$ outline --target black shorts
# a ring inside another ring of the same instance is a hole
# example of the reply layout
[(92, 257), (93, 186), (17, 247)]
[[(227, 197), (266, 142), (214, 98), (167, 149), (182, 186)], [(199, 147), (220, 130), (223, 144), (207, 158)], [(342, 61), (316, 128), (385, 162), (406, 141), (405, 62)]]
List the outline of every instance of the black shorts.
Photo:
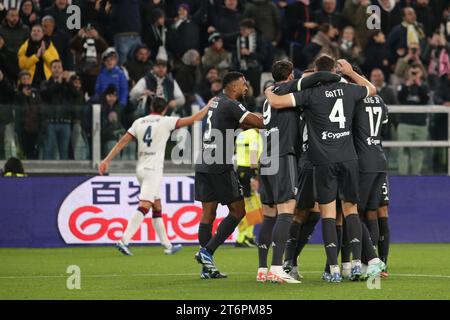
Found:
[(222, 173), (209, 173), (195, 172), (195, 200), (203, 202), (218, 202), (223, 205), (227, 205), (236, 201), (243, 200), (243, 190), (235, 171), (231, 170), (232, 171), (226, 171)]
[(260, 195), (262, 203), (268, 205), (281, 204), (291, 199), (295, 199), (295, 186), (297, 178), (297, 168), (296, 159), (294, 155), (289, 154), (278, 158), (279, 162), (278, 171), (272, 175), (264, 175), (264, 169), (268, 165), (261, 165), (260, 170)]
[(238, 178), (243, 188), (243, 193), (244, 197), (250, 197), (252, 192), (251, 187), (251, 178), (253, 178), (256, 176), (255, 171), (257, 169), (251, 169), (250, 167), (246, 167), (238, 166), (237, 171)]
[(358, 209), (363, 212), (370, 210), (377, 210), (380, 205), (382, 198), (383, 186), (386, 182), (386, 173), (374, 173), (360, 172), (359, 177), (360, 200), (358, 203)]
[(296, 207), (299, 209), (309, 209), (313, 208), (315, 203), (314, 190), (314, 176), (312, 163), (308, 161), (309, 162), (301, 161), (300, 159), (298, 169), (298, 177), (296, 199), (297, 202)]
[(379, 207), (385, 206), (389, 206), (389, 181), (386, 173), (385, 177), (385, 181), (383, 183), (381, 190), (381, 197)]
[(359, 199), (359, 191), (358, 187), (359, 183), (359, 169), (358, 160), (352, 160), (348, 161), (322, 165), (314, 166), (314, 183), (315, 197), (319, 204), (326, 204), (336, 200), (336, 196), (343, 201), (357, 204)]

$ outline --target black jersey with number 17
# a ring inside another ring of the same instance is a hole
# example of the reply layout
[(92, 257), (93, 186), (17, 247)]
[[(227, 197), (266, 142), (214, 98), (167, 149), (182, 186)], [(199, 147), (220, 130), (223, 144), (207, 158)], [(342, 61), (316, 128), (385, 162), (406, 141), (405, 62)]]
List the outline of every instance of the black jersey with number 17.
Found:
[(388, 123), (388, 110), (383, 100), (378, 96), (365, 98), (356, 108), (353, 126), (354, 141), (359, 161), (359, 167), (361, 172), (387, 172), (387, 161), (382, 147), (381, 128), (382, 124)]
[[(264, 163), (264, 157), (280, 157), (288, 154), (299, 155), (298, 142), (300, 114), (299, 110), (295, 108), (276, 109), (271, 107), (266, 99), (263, 105), (263, 120), (265, 128), (265, 135), (267, 143), (265, 144), (261, 162)], [(300, 80), (293, 80), (288, 82), (277, 84), (273, 91), (278, 95), (284, 95), (289, 93), (298, 91)]]
[(235, 131), (243, 121), (249, 112), (239, 101), (228, 98), (224, 93), (217, 97), (215, 102), (211, 105), (206, 118), (206, 127), (203, 135), (202, 144), (202, 149), (200, 157), (197, 161), (195, 171), (205, 173), (221, 173), (233, 170), (233, 160)]
[(354, 146), (352, 132), (352, 122), (355, 106), (368, 96), (369, 91), (367, 87), (341, 82), (333, 82), (291, 94), (294, 104), (304, 109), (307, 124), (308, 136), (308, 153), (313, 164), (318, 165), (348, 161), (357, 159), (357, 155)]

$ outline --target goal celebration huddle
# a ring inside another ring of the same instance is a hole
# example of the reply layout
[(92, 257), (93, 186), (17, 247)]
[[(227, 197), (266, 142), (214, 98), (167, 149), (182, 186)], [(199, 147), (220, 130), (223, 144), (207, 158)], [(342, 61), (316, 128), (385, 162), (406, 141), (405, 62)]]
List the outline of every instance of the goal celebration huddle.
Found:
[[(314, 61), (314, 68), (303, 71), (301, 78), (295, 80), (293, 64), (288, 61), (276, 61), (271, 68), (275, 85), (265, 90), (266, 99), (263, 105), (263, 114), (249, 112), (245, 105), (245, 97), (249, 88), (243, 73), (229, 72), (223, 78), (223, 91), (198, 112), (189, 117), (182, 118), (165, 116), (167, 105), (156, 98), (152, 103), (152, 113), (136, 121), (99, 166), (99, 174), (105, 174), (112, 159), (133, 139), (137, 140), (139, 157), (136, 171), (141, 188), (139, 207), (129, 221), (123, 237), (116, 246), (124, 255), (132, 255), (128, 242), (139, 228), (145, 216), (152, 210), (154, 228), (167, 254), (173, 254), (181, 249), (181, 245), (172, 245), (168, 239), (161, 218), (160, 186), (163, 174), (164, 154), (171, 131), (204, 119), (202, 149), (195, 165), (195, 200), (202, 203), (202, 215), (198, 230), (199, 249), (194, 258), (200, 265), (202, 279), (228, 278), (214, 261), (214, 254), (234, 231), (246, 214), (244, 198), (251, 179), (240, 179), (235, 169), (234, 154), (237, 133), (243, 130), (258, 129), (264, 141), (258, 164), (250, 174), (258, 182), (264, 217), (257, 239), (258, 259), (255, 263), (255, 281), (296, 284), (301, 283), (301, 252), (321, 220), (324, 251), (323, 280), (334, 283), (347, 279), (355, 281), (381, 276), (387, 277), (387, 260), (389, 249), (388, 207), (389, 198), (386, 156), (382, 149), (381, 127), (388, 121), (387, 108), (375, 88), (359, 71), (345, 60), (338, 60), (323, 54)], [(219, 204), (227, 206), (230, 212), (220, 223), (213, 235), (213, 225)], [(273, 256), (269, 264), (268, 257), (270, 249)]]

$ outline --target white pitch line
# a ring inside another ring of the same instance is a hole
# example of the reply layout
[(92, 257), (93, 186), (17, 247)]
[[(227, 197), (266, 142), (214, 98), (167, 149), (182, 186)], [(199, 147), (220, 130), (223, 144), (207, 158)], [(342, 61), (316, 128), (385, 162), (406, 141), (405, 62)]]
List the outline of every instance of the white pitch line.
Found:
[[(123, 277), (156, 277), (179, 276), (198, 276), (199, 273), (174, 273), (170, 274), (154, 273), (144, 273), (142, 274), (109, 274), (87, 275), (82, 275), (82, 277), (89, 278), (100, 278)], [(17, 279), (36, 279), (67, 278), (68, 275), (35, 275), (33, 276), (0, 276), (0, 280)], [(450, 275), (439, 275), (417, 274), (392, 274), (391, 272), (390, 276), (395, 277), (418, 277), (435, 278), (439, 278), (450, 279)], [(231, 275), (253, 275), (255, 272), (238, 272), (236, 273), (231, 273)], [(301, 271), (301, 273), (306, 274), (321, 274), (323, 271)]]

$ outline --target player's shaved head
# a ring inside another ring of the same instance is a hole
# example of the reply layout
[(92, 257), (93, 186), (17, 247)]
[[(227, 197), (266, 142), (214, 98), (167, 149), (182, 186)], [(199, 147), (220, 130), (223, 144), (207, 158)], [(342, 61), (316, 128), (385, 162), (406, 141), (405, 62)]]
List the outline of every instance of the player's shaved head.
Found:
[(154, 97), (151, 104), (151, 110), (156, 113), (161, 114), (163, 113), (167, 106), (167, 102), (164, 98), (158, 97)]
[(281, 60), (274, 63), (272, 67), (272, 75), (273, 79), (277, 82), (288, 80), (289, 76), (292, 75), (293, 69), (293, 64), (289, 61), (285, 60)]
[(315, 71), (327, 71), (334, 72), (336, 67), (336, 60), (332, 57), (328, 55), (323, 55), (319, 57), (314, 61), (314, 67)]

